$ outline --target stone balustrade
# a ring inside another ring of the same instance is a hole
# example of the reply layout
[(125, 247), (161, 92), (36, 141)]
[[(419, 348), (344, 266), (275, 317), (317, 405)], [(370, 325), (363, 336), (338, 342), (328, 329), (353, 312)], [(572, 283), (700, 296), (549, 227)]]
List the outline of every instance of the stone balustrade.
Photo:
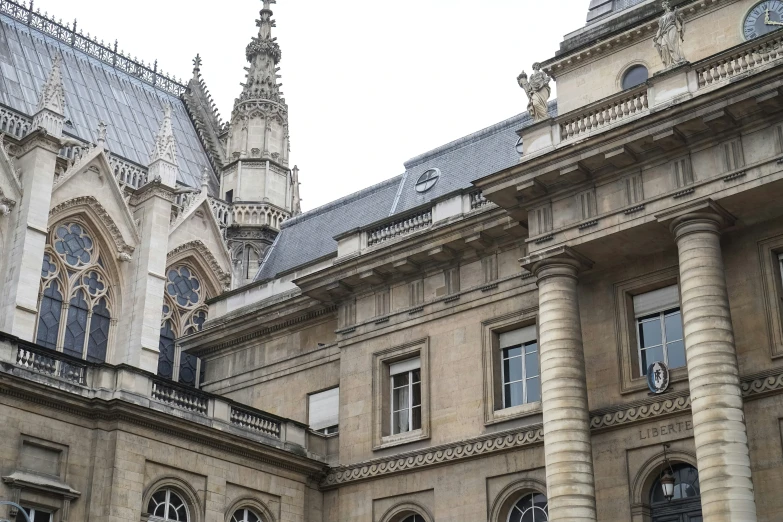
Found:
[(233, 205), (233, 222), (242, 225), (267, 225), (273, 228), (279, 228), (284, 221), (290, 217), (289, 213), (278, 207), (262, 202), (257, 203), (253, 202), (235, 202)]
[(638, 87), (624, 91), (596, 103), (569, 113), (557, 118), (560, 129), (561, 140), (565, 141), (585, 137), (596, 131), (602, 131), (616, 124), (624, 123), (630, 119), (643, 115), (648, 108), (648, 86), (644, 84)]
[(221, 227), (226, 227), (232, 224), (233, 220), (233, 210), (232, 205), (222, 200), (210, 197), (209, 200), (210, 206), (218, 222)]
[(303, 424), (276, 416), (236, 402), (230, 399), (171, 381), (130, 366), (90, 362), (30, 343), (0, 332), (0, 380), (8, 376), (30, 381), (90, 400), (116, 400), (147, 407), (152, 411), (161, 412), (215, 428), (254, 441), (301, 453), (303, 448), (313, 458), (324, 461), (328, 458), (327, 451), (335, 452), (333, 445), (329, 446)]
[(426, 209), (415, 214), (400, 218), (395, 219), (383, 224), (374, 227), (366, 231), (367, 237), (366, 245), (371, 246), (380, 244), (398, 237), (406, 235), (429, 227), (432, 222), (432, 209)]
[(768, 36), (750, 41), (729, 51), (710, 58), (705, 61), (695, 65), (699, 89), (726, 81), (740, 74), (757, 69), (770, 62), (780, 59), (783, 55), (783, 35), (776, 32)]
[(0, 131), (21, 140), (28, 132), (31, 124), (31, 119), (6, 107), (0, 107)]

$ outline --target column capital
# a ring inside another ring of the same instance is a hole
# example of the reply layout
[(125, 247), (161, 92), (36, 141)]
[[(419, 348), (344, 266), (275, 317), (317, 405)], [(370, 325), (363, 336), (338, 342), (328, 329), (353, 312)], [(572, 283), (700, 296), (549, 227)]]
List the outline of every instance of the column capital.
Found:
[(703, 199), (659, 213), (655, 215), (658, 222), (669, 227), (676, 240), (678, 240), (685, 235), (695, 232), (712, 232), (718, 234), (724, 229), (733, 225), (736, 218), (716, 202), (710, 199)]
[(564, 275), (576, 276), (579, 272), (590, 269), (594, 264), (591, 260), (567, 246), (559, 246), (531, 254), (519, 260), (522, 267), (531, 272), (540, 279), (544, 269), (559, 267), (565, 269)]

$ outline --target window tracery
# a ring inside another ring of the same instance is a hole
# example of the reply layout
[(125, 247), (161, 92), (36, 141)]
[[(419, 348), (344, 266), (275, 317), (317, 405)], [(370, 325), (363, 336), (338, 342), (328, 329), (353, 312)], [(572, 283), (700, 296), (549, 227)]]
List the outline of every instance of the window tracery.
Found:
[(176, 343), (177, 338), (195, 333), (202, 329), (208, 315), (208, 308), (205, 303), (207, 296), (201, 278), (192, 267), (186, 264), (177, 264), (168, 269), (166, 275), (165, 292), (160, 333), (158, 374), (163, 377), (176, 380), (181, 383), (192, 386), (198, 386), (203, 380), (204, 366), (198, 358), (188, 353), (182, 353)]
[(41, 273), (41, 288), (36, 336), (36, 342), (42, 346), (93, 362), (102, 362), (106, 360), (112, 324), (112, 305), (114, 301), (110, 288), (109, 277), (105, 269), (100, 250), (91, 231), (83, 224), (76, 222), (65, 222), (54, 227), (44, 254)]
[(536, 492), (531, 492), (523, 495), (514, 505), (511, 509), (508, 516), (508, 522), (546, 522), (549, 520), (548, 515), (548, 501), (546, 495)]

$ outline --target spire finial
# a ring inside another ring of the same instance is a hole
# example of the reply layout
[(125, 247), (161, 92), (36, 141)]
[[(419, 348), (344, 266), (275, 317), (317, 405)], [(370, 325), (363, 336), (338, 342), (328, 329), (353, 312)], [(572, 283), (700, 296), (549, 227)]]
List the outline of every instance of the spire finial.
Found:
[(101, 148), (105, 149), (105, 146), (107, 134), (107, 124), (103, 121), (99, 121), (97, 129), (97, 145)]
[(208, 189), (209, 181), (209, 170), (207, 166), (204, 166), (202, 171), (201, 182), (201, 188), (202, 192), (207, 193)]
[(57, 53), (54, 58), (52, 68), (43, 87), (37, 106), (37, 112), (46, 109), (61, 115), (64, 115), (65, 100), (61, 68), (62, 58), (61, 54)]
[(177, 157), (171, 119), (171, 105), (167, 103), (164, 106), (164, 117), (157, 135), (154, 149), (152, 155), (151, 164), (158, 160), (163, 160), (175, 165), (177, 165)]
[(193, 60), (194, 70), (193, 68), (194, 76), (197, 75), (200, 70), (200, 68), (202, 64), (202, 60), (199, 53), (198, 55), (198, 52), (196, 56)]

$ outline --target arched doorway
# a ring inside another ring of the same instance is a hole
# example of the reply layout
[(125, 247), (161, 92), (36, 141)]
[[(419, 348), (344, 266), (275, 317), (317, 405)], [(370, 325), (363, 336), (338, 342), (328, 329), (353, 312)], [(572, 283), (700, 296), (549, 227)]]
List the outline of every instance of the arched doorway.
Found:
[(696, 468), (688, 464), (678, 464), (673, 466), (674, 488), (674, 494), (671, 500), (667, 501), (663, 494), (663, 490), (659, 478), (654, 482), (650, 491), (650, 501), (652, 522), (703, 522), (700, 497), (699, 476)]

